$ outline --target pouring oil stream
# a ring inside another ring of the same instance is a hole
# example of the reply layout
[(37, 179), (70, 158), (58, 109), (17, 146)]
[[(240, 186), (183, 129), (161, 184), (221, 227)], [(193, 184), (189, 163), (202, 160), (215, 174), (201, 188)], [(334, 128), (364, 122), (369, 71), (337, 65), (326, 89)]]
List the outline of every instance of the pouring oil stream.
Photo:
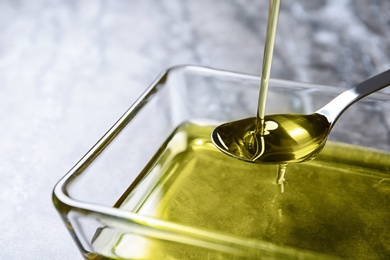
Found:
[[(272, 60), (275, 42), (277, 26), (281, 0), (270, 0), (269, 12), (267, 26), (265, 41), (263, 60), (262, 71), (260, 85), (257, 114), (256, 121), (256, 127), (253, 133), (253, 137), (256, 143), (261, 143), (260, 145), (256, 144), (256, 148), (257, 150), (252, 159), (255, 160), (263, 154), (265, 148), (264, 144), (265, 124), (265, 117), (266, 103), (271, 70)], [(288, 164), (279, 164), (278, 167), (277, 178), (276, 182), (281, 185), (281, 191), (284, 192), (284, 177), (287, 165)]]

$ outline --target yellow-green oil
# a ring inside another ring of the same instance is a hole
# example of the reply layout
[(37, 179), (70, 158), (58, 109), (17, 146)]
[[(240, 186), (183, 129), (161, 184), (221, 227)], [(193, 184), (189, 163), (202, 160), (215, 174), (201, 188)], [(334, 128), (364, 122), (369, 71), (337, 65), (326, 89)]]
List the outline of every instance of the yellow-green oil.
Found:
[[(187, 123), (180, 126), (165, 143), (135, 183), (124, 193), (115, 206), (120, 208), (167, 221), (252, 240), (269, 242), (282, 247), (291, 247), (345, 258), (360, 259), (385, 259), (390, 257), (390, 155), (365, 148), (330, 142), (325, 147), (322, 153), (313, 161), (289, 165), (288, 179), (283, 194), (275, 181), (276, 165), (255, 164), (241, 161), (226, 155), (215, 148), (209, 137), (215, 126), (205, 126)], [(180, 255), (170, 246), (165, 247), (144, 239), (143, 247), (128, 244), (128, 250), (138, 251), (136, 256), (159, 257), (163, 256), (169, 259), (178, 259), (183, 257), (183, 251)], [(190, 250), (191, 259), (199, 259), (205, 256), (198, 250)], [(114, 243), (108, 251), (112, 251), (115, 246), (124, 248), (123, 240), (114, 238)]]

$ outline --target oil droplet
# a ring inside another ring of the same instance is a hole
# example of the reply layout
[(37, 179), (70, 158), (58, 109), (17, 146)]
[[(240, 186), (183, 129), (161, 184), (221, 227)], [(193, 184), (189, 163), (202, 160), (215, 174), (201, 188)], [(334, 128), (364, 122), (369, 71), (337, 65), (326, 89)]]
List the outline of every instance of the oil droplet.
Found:
[(280, 189), (281, 193), (284, 193), (285, 189), (284, 184), (285, 186), (285, 176), (286, 172), (287, 164), (278, 164), (278, 167), (276, 180), (276, 184), (280, 186)]

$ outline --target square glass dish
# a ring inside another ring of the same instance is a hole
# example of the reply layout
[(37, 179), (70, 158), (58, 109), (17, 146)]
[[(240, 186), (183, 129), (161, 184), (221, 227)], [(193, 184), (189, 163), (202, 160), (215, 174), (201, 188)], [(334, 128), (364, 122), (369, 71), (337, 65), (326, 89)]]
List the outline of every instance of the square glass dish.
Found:
[[(256, 116), (260, 77), (194, 66), (177, 66), (162, 72), (147, 90), (97, 143), (56, 185), (53, 192), (53, 201), (83, 256), (88, 259), (311, 259), (349, 258), (366, 259), (387, 259), (390, 255), (390, 173), (390, 95), (376, 93), (355, 104), (337, 122), (324, 149), (314, 161), (288, 165), (284, 194), (276, 183), (276, 165), (261, 165), (248, 163), (231, 158), (216, 149), (210, 141), (211, 130), (216, 126), (227, 121)], [(344, 89), (282, 80), (271, 79), (267, 102), (267, 114), (280, 113), (311, 113), (324, 105)]]

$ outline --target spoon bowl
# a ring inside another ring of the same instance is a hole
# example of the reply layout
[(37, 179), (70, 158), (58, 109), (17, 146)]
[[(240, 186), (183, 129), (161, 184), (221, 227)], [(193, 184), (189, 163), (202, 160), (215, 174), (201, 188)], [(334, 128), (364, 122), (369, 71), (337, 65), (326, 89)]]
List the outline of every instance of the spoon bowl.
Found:
[(390, 85), (390, 69), (384, 72), (366, 80), (354, 87), (347, 90), (339, 95), (323, 107), (312, 114), (305, 115), (295, 114), (281, 114), (264, 116), (264, 130), (261, 134), (256, 127), (258, 118), (254, 117), (226, 123), (215, 128), (212, 134), (212, 140), (214, 144), (218, 149), (227, 154), (238, 159), (255, 163), (285, 164), (293, 162), (301, 162), (314, 159), (325, 145), (332, 128), (335, 123), (345, 110), (359, 100), (372, 93)]
[(215, 145), (222, 151), (227, 154), (242, 160), (259, 163), (278, 163), (299, 162), (309, 160), (315, 157), (325, 144), (331, 125), (325, 116), (316, 113), (314, 114), (306, 115), (286, 114), (265, 116), (265, 131), (263, 135), (255, 134), (256, 118), (249, 118), (224, 124), (215, 129), (212, 134), (212, 138)]

